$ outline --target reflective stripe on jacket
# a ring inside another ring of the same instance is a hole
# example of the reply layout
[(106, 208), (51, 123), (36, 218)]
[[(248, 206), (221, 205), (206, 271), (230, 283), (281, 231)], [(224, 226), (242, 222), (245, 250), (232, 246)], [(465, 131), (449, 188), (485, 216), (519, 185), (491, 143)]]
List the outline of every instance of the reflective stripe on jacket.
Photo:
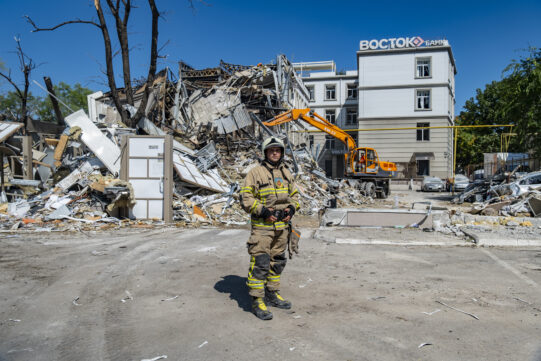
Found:
[(245, 211), (251, 214), (251, 219), (252, 227), (264, 230), (278, 230), (283, 229), (288, 225), (282, 221), (275, 222), (267, 222), (261, 217), (261, 213), (264, 207), (279, 210), (283, 210), (291, 204), (297, 212), (300, 208), (299, 199), (299, 194), (292, 175), (282, 162), (277, 167), (270, 165), (268, 162), (264, 161), (255, 167), (247, 174), (240, 192), (240, 201), (241, 205)]

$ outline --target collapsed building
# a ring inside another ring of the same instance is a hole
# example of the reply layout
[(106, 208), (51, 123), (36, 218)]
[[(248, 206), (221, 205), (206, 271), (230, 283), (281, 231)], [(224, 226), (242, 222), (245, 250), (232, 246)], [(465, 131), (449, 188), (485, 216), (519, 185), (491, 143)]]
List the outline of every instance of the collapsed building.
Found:
[[(217, 68), (197, 70), (180, 61), (177, 76), (166, 68), (155, 77), (143, 117), (133, 129), (124, 125), (109, 93), (98, 92), (88, 96), (88, 115), (82, 109), (64, 117), (65, 126), (49, 132), (36, 131), (24, 136), (17, 136), (23, 124), (8, 122), (1, 123), (2, 161), (2, 199), (0, 213), (4, 230), (22, 227), (37, 229), (61, 229), (73, 227), (73, 223), (86, 227), (144, 226), (149, 223), (175, 222), (180, 225), (208, 223), (246, 224), (249, 218), (238, 205), (238, 189), (243, 177), (260, 159), (259, 147), (264, 137), (272, 135), (282, 138), (286, 145), (286, 160), (297, 178), (302, 200), (301, 214), (317, 214), (328, 205), (355, 206), (372, 202), (372, 198), (362, 196), (357, 189), (346, 180), (340, 181), (327, 178), (317, 163), (324, 151), (320, 144), (306, 144), (305, 125), (293, 122), (269, 129), (262, 122), (293, 108), (305, 108), (308, 103), (308, 92), (287, 58), (279, 54), (275, 63), (244, 66), (221, 62)], [(134, 92), (135, 106), (123, 104), (127, 111), (133, 116), (142, 97), (143, 90), (140, 86)]]

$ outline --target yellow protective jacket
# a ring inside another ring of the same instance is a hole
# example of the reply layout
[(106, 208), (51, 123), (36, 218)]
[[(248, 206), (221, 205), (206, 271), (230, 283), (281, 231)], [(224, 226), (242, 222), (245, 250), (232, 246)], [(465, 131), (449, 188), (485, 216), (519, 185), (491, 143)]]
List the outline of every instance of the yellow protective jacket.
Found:
[(267, 222), (261, 217), (261, 213), (264, 207), (277, 210), (283, 210), (290, 205), (294, 207), (295, 211), (298, 211), (300, 207), (298, 190), (295, 185), (293, 177), (291, 173), (282, 162), (277, 166), (273, 166), (265, 160), (261, 164), (250, 170), (245, 179), (243, 186), (240, 191), (240, 202), (243, 209), (251, 215), (252, 228), (263, 230), (280, 230), (286, 228), (287, 224), (281, 221), (273, 222)]

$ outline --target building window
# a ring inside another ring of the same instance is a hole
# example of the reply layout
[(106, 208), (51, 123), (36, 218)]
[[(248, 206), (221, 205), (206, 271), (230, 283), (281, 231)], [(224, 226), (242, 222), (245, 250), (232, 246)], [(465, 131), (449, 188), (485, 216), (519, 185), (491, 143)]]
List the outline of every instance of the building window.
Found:
[(416, 58), (416, 78), (430, 78), (431, 76), (431, 58)]
[(346, 125), (353, 125), (357, 124), (357, 110), (353, 108), (347, 108), (346, 111)]
[(334, 85), (325, 85), (325, 100), (336, 100), (336, 86)]
[(355, 84), (348, 84), (347, 87), (347, 99), (357, 99), (357, 88)]
[(308, 86), (305, 88), (307, 88), (309, 95), (309, 100), (310, 102), (314, 102), (315, 100), (315, 93), (314, 86)]
[(416, 110), (430, 110), (431, 108), (431, 91), (426, 89), (422, 90), (416, 90)]
[(325, 112), (325, 116), (326, 120), (332, 124), (336, 124), (336, 113), (334, 109), (326, 109)]
[(335, 148), (335, 139), (333, 136), (327, 135), (325, 137), (326, 141), (325, 142), (325, 149), (331, 150)]
[[(417, 134), (417, 141), (429, 141), (430, 139), (430, 132), (429, 134), (430, 129), (426, 128), (424, 129), (418, 129), (416, 130)], [(425, 127), (429, 127), (430, 125), (430, 123), (417, 123), (417, 128)]]
[(309, 148), (312, 149), (314, 145), (314, 137), (313, 135), (309, 135), (308, 137), (309, 143)]

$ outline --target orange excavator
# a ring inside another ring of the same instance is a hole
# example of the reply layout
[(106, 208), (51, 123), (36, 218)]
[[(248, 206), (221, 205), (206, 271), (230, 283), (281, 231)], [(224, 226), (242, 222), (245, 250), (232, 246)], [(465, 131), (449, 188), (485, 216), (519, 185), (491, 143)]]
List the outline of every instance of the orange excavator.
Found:
[(395, 163), (392, 162), (380, 161), (375, 149), (367, 147), (358, 147), (351, 135), (335, 125), (329, 122), (324, 118), (315, 112), (312, 112), (310, 108), (304, 109), (293, 109), (283, 113), (263, 123), (267, 126), (274, 126), (286, 123), (292, 121), (303, 121), (328, 134), (343, 142), (346, 145), (347, 151), (344, 155), (345, 177), (358, 180), (357, 185), (360, 190), (366, 195), (386, 198), (390, 193), (390, 179), (395, 176), (397, 168)]

